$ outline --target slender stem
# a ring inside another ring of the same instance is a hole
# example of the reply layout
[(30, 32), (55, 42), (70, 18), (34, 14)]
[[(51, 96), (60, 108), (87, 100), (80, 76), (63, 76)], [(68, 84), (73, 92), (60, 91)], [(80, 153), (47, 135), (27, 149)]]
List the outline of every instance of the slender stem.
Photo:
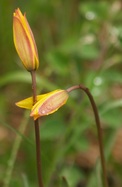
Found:
[(36, 90), (36, 76), (35, 71), (32, 71), (31, 74), (32, 81), (32, 85), (33, 97), (33, 105), (37, 102), (36, 95), (37, 97)]
[[(39, 122), (37, 118), (34, 122), (35, 130), (36, 146), (36, 153), (37, 169), (38, 177), (39, 187), (43, 187), (42, 175), (41, 168), (41, 148), (40, 141), (39, 126)], [(35, 104), (37, 100), (36, 99), (36, 76), (35, 71), (33, 71), (31, 72), (32, 82), (33, 98), (33, 105)]]
[[(3, 181), (3, 187), (8, 187), (10, 186), (10, 182), (12, 177), (12, 174), (16, 160), (19, 148), (23, 139), (22, 140), (22, 136), (20, 134), (16, 133), (16, 137), (12, 148), (10, 157), (7, 164), (7, 170), (4, 176)], [(28, 112), (26, 111), (22, 121), (20, 124), (18, 131), (22, 134), (24, 134), (24, 132), (27, 126), (28, 118)]]
[(66, 90), (69, 92), (70, 92), (76, 89), (82, 89), (87, 95), (89, 99), (93, 109), (96, 123), (97, 127), (98, 137), (99, 144), (100, 154), (101, 164), (103, 173), (103, 177), (104, 185), (106, 187), (108, 187), (107, 174), (106, 169), (105, 156), (104, 158), (103, 143), (102, 133), (101, 129), (100, 120), (97, 108), (94, 100), (93, 97), (88, 88), (83, 85), (80, 84), (80, 85), (73, 86)]
[(40, 140), (39, 127), (39, 123), (38, 119), (34, 121), (35, 127), (35, 131), (36, 145), (36, 155), (37, 165), (38, 177), (39, 187), (43, 187), (42, 175), (41, 168), (41, 151)]

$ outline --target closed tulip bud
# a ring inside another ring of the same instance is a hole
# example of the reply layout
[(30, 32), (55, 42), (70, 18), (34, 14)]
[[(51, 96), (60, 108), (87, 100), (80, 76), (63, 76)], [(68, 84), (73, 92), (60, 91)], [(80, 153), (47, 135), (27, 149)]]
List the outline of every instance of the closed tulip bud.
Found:
[(13, 34), (15, 47), (20, 58), (24, 66), (28, 71), (32, 71), (37, 69), (39, 65), (38, 53), (36, 45), (33, 34), (26, 18), (26, 15), (21, 13), (20, 9), (19, 8), (14, 12), (13, 17)]

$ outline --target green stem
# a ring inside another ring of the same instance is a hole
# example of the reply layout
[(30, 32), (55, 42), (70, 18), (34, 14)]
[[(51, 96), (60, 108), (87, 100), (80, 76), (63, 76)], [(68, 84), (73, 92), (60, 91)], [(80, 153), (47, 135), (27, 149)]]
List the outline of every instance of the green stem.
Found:
[[(16, 134), (16, 136), (13, 146), (11, 153), (11, 155), (8, 161), (7, 171), (6, 171), (3, 181), (3, 187), (8, 187), (10, 186), (10, 182), (12, 174), (16, 159), (19, 148), (23, 138), (22, 137), (20, 134)], [(21, 134), (24, 134), (24, 132), (26, 128), (28, 120), (28, 112), (29, 111), (25, 112), (25, 114), (18, 130)]]
[[(37, 167), (37, 171), (38, 177), (39, 187), (43, 187), (42, 175), (41, 168), (41, 146), (40, 141), (39, 126), (39, 122), (37, 118), (36, 120), (34, 120), (35, 131), (36, 147), (36, 155)], [(33, 105), (37, 102), (36, 97), (36, 76), (35, 71), (32, 71), (31, 74), (32, 79), (32, 83), (33, 99)]]
[(94, 100), (93, 97), (88, 88), (83, 85), (80, 84), (80, 85), (73, 86), (66, 90), (69, 92), (70, 92), (77, 89), (82, 89), (87, 95), (89, 99), (93, 109), (96, 123), (98, 135), (99, 147), (100, 151), (100, 155), (101, 163), (103, 174), (103, 178), (104, 186), (107, 187), (108, 187), (107, 175), (106, 168), (105, 158), (104, 156), (103, 145), (102, 132), (100, 122), (100, 120), (97, 108)]

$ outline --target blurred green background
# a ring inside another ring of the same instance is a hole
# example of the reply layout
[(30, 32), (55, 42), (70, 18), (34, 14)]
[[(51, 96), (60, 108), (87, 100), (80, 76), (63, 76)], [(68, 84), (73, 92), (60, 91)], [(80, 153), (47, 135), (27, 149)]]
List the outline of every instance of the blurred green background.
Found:
[[(37, 72), (38, 93), (44, 93), (59, 88), (65, 89), (71, 86), (81, 83), (87, 86), (93, 95), (99, 111), (103, 131), (104, 143), (104, 149), (107, 162), (107, 170), (110, 187), (122, 187), (122, 87), (122, 0), (116, 0), (97, 1), (89, 0), (28, 0), (24, 1), (20, 0), (0, 0), (0, 86), (0, 182), (0, 187), (33, 187), (38, 186), (36, 174), (35, 145), (33, 121), (29, 117), (29, 113), (15, 106), (15, 102), (25, 98), (31, 96), (31, 81), (29, 73), (25, 71), (15, 50), (13, 42), (12, 23), (12, 19), (14, 10), (19, 7), (23, 13), (25, 12), (35, 37), (38, 49), (40, 60), (40, 66)], [(98, 158), (99, 152), (96, 127), (92, 110), (90, 104), (86, 95), (80, 91), (70, 93), (70, 97), (66, 105), (52, 115), (40, 119), (40, 130), (42, 150), (42, 170), (45, 187), (64, 187), (69, 185), (71, 187), (93, 187), (97, 186), (101, 187), (100, 170)], [(62, 179), (63, 176), (67, 180), (67, 185)]]

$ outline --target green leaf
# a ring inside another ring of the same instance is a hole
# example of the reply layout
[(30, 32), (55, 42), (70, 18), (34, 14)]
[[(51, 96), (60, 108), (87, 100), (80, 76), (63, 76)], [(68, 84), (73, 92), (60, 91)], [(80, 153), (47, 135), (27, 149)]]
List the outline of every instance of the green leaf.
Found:
[(46, 57), (46, 58), (50, 63), (53, 69), (55, 69), (57, 73), (61, 73), (62, 75), (67, 73), (69, 69), (68, 68), (67, 63), (68, 65), (68, 59), (67, 55), (64, 54), (59, 51), (55, 50), (56, 51), (50, 52), (48, 53)]
[(67, 180), (65, 177), (62, 177), (61, 183), (61, 187), (69, 187)]
[[(85, 14), (86, 18), (89, 18), (91, 21), (91, 18), (89, 17), (90, 15), (95, 17), (92, 18), (97, 19), (104, 20), (104, 17), (105, 19), (108, 13), (109, 5), (106, 1), (102, 1), (100, 2), (95, 3), (91, 2), (81, 3), (79, 9), (81, 13)], [(87, 16), (88, 13), (91, 13), (88, 17)]]
[(54, 119), (56, 120), (52, 119), (51, 121), (49, 116), (49, 120), (47, 117), (45, 124), (44, 122), (43, 126), (41, 126), (41, 139), (53, 139), (57, 138), (63, 134), (65, 130), (65, 127), (61, 119), (61, 121)]
[(65, 185), (69, 185), (71, 187), (77, 186), (78, 182), (84, 177), (80, 170), (76, 167), (70, 166), (68, 166), (62, 169), (64, 170), (62, 171), (61, 176), (63, 176), (65, 180), (64, 183), (65, 181)]
[[(0, 78), (0, 87), (4, 86), (11, 83), (19, 83), (17, 82), (30, 84), (32, 83), (30, 73), (26, 71), (15, 71), (10, 73), (9, 73), (1, 77)], [(47, 88), (53, 90), (51, 89), (56, 89), (56, 87), (53, 83), (49, 82), (46, 78), (40, 77), (37, 73), (37, 85), (40, 89), (40, 87)]]
[(97, 58), (99, 54), (99, 50), (98, 47), (92, 44), (85, 44), (87, 45), (83, 45), (80, 50), (79, 53), (82, 58), (89, 59), (96, 59)]
[(113, 110), (117, 108), (122, 107), (122, 99), (120, 99), (118, 100), (109, 102), (109, 103), (104, 104), (103, 108), (100, 110), (100, 114), (103, 115), (111, 110)]

